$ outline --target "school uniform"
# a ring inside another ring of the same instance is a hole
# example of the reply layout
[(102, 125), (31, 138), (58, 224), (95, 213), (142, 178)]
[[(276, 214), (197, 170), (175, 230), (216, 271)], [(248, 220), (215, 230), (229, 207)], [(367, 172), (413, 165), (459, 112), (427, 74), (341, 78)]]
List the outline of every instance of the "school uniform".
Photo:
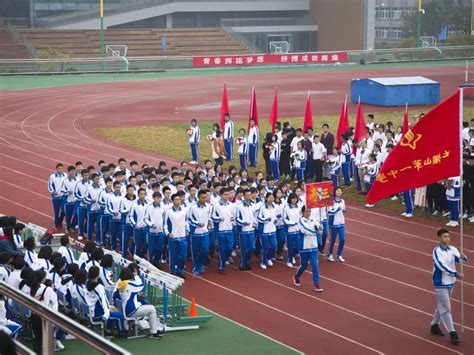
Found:
[(365, 183), (363, 184), (365, 172), (365, 168), (369, 161), (368, 157), (370, 152), (369, 149), (359, 147), (357, 150), (355, 159), (356, 177), (356, 185), (357, 183), (356, 189), (360, 191), (365, 191)]
[(102, 267), (100, 271), (100, 281), (101, 283), (104, 287), (106, 291), (107, 297), (109, 300), (112, 299), (112, 294), (115, 287), (114, 278), (114, 273), (106, 267)]
[(337, 156), (333, 156), (333, 161), (330, 162), (329, 166), (329, 170), (331, 178), (333, 182), (334, 189), (335, 189), (340, 186), (339, 185), (339, 179), (341, 168), (343, 162), (343, 158), (342, 154), (338, 154)]
[(11, 273), (11, 272), (10, 268), (6, 265), (0, 264), (0, 281), (7, 282), (8, 279)]
[(85, 300), (87, 305), (89, 309), (89, 317), (95, 321), (106, 322), (110, 328), (112, 324), (116, 325), (118, 329), (120, 334), (123, 334), (125, 329), (125, 322), (124, 315), (120, 312), (114, 311), (116, 312), (111, 311), (110, 308), (109, 302), (106, 295), (105, 289), (103, 285), (98, 283), (93, 284), (88, 286), (85, 295)]
[(20, 284), (22, 280), (21, 278), (21, 274), (22, 270), (20, 270), (14, 269), (10, 274), (6, 282), (11, 286), (16, 289), (18, 289)]
[(145, 212), (147, 206), (145, 202), (141, 202), (140, 200), (136, 200), (132, 205), (130, 212), (130, 220), (133, 230), (133, 235), (135, 247), (134, 253), (143, 259), (147, 248), (146, 241), (146, 231), (145, 229), (147, 225), (145, 222)]
[(78, 264), (80, 268), (84, 269), (85, 268), (87, 263), (90, 259), (90, 253), (82, 252), (81, 252), (80, 256), (79, 256), (77, 264)]
[(211, 206), (207, 204), (202, 204), (196, 203), (191, 206), (188, 213), (189, 219), (191, 249), (193, 268), (193, 274), (198, 275), (204, 272), (204, 263), (209, 254), (209, 240), (208, 225), (211, 218)]
[(18, 339), (22, 332), (23, 328), (21, 325), (7, 318), (7, 310), (5, 304), (5, 300), (0, 300), (0, 331), (2, 331), (9, 336), (14, 339)]
[(69, 246), (63, 246), (59, 247), (57, 252), (63, 257), (67, 265), (71, 264), (76, 262), (73, 251), (71, 249)]
[(247, 167), (247, 159), (249, 148), (248, 136), (245, 136), (243, 137), (242, 138), (242, 142), (239, 144), (238, 149), (239, 158), (241, 169), (246, 169)]
[(200, 130), (198, 126), (192, 127), (193, 126), (190, 127), (191, 133), (189, 138), (189, 142), (191, 151), (192, 158), (192, 162), (196, 163), (199, 162), (199, 158), (198, 147), (200, 140)]
[(257, 221), (263, 225), (261, 231), (260, 236), (262, 247), (262, 254), (261, 265), (267, 265), (271, 266), (272, 264), (271, 260), (275, 253), (277, 245), (276, 234), (276, 227), (275, 222), (282, 217), (281, 216), (275, 205), (271, 205), (271, 206), (266, 203), (265, 202), (259, 210), (257, 217)]
[(159, 204), (152, 203), (146, 207), (144, 220), (148, 228), (146, 236), (146, 240), (148, 248), (148, 259), (153, 265), (157, 266), (162, 257), (163, 253), (164, 244), (163, 223), (163, 219), (166, 209), (163, 203)]
[(314, 221), (318, 222), (321, 228), (320, 229), (320, 233), (318, 233), (318, 248), (320, 253), (324, 255), (324, 251), (326, 243), (328, 232), (327, 207), (322, 207), (320, 208), (313, 208), (311, 211), (311, 217)]
[(184, 270), (187, 254), (186, 226), (187, 222), (186, 217), (186, 212), (185, 208), (180, 206), (177, 209), (173, 206), (172, 208), (166, 211), (163, 221), (163, 232), (169, 239), (169, 272), (174, 275), (184, 276)]
[(284, 207), (283, 212), (283, 220), (286, 227), (286, 240), (288, 252), (288, 257), (287, 264), (295, 264), (295, 256), (298, 252), (297, 239), (299, 235), (299, 229), (298, 225), (300, 217), (300, 213), (301, 209), (298, 205), (291, 205), (289, 204)]
[(37, 258), (37, 253), (33, 250), (26, 250), (24, 259), (27, 266), (31, 268), (36, 264), (38, 257)]
[(348, 141), (347, 141), (343, 143), (341, 148), (341, 152), (343, 156), (342, 169), (344, 181), (344, 183), (347, 187), (351, 185), (350, 176), (351, 156), (352, 152), (352, 144)]
[(405, 208), (404, 216), (412, 216), (414, 212), (414, 206), (413, 197), (414, 191), (412, 190), (408, 190), (403, 192), (403, 197)]
[(298, 149), (294, 154), (294, 165), (296, 170), (296, 174), (297, 180), (304, 180), (304, 174), (306, 166), (307, 154), (306, 150), (302, 149)]
[(460, 186), (461, 182), (460, 177), (452, 177), (448, 179), (450, 184), (446, 190), (446, 200), (447, 198), (450, 214), (450, 224), (458, 223), (460, 215), (459, 205), (460, 197)]
[(255, 206), (252, 202), (248, 203), (244, 201), (237, 206), (237, 216), (236, 221), (240, 228), (239, 237), (239, 241), (241, 256), (241, 260), (240, 265), (241, 269), (245, 269), (249, 268), (252, 255), (255, 249), (255, 228), (256, 224), (255, 215)]
[(106, 208), (107, 200), (109, 195), (113, 194), (113, 190), (105, 188), (99, 193), (98, 202), (100, 207), (98, 217), (98, 223), (97, 221), (98, 228), (98, 232), (96, 238), (98, 244), (103, 245), (105, 241), (106, 235), (109, 234), (110, 228), (110, 222), (111, 214), (106, 212)]
[(300, 234), (298, 241), (298, 246), (300, 257), (300, 264), (294, 276), (298, 280), (307, 268), (309, 262), (311, 263), (313, 282), (314, 286), (319, 286), (320, 282), (318, 263), (318, 240), (317, 235), (319, 231), (316, 220), (315, 222), (312, 218), (307, 219), (303, 217), (299, 220), (298, 226)]
[(223, 272), (225, 269), (226, 263), (231, 255), (234, 243), (233, 228), (233, 207), (231, 203), (220, 200), (219, 202), (215, 204), (211, 217), (215, 224), (215, 228), (216, 234), (219, 253), (219, 271)]
[(332, 256), (335, 243), (337, 235), (339, 238), (339, 242), (337, 254), (338, 257), (342, 257), (343, 250), (345, 242), (345, 219), (343, 214), (345, 210), (345, 201), (342, 199), (338, 200), (334, 198), (334, 205), (329, 207), (328, 206), (329, 226), (331, 236), (329, 250), (329, 255)]
[[(282, 252), (283, 250), (283, 246), (285, 245), (286, 241), (286, 230), (285, 225), (283, 219), (283, 210), (285, 203), (281, 199), (279, 203), (275, 200), (274, 205), (277, 210), (277, 216), (281, 216), (277, 220), (275, 224), (276, 228), (276, 242), (277, 240), (276, 257), (279, 259), (283, 260)], [(275, 257), (272, 257), (272, 260), (275, 260)]]
[(378, 171), (378, 167), (376, 162), (369, 162), (366, 167), (366, 173), (365, 171), (364, 181), (366, 188), (367, 193), (369, 193), (372, 186), (375, 181)]
[(115, 192), (107, 196), (106, 205), (104, 213), (109, 216), (110, 245), (112, 250), (117, 251), (117, 238), (120, 242), (121, 234), (121, 219), (120, 206), (122, 198), (123, 198), (121, 192), (115, 193)]
[(273, 178), (277, 181), (280, 177), (280, 171), (279, 167), (280, 161), (280, 156), (281, 152), (280, 143), (276, 142), (272, 144), (272, 148), (270, 152), (270, 164)]
[(54, 223), (56, 228), (62, 228), (62, 222), (64, 218), (64, 211), (62, 207), (62, 203), (63, 195), (61, 188), (62, 188), (63, 181), (66, 177), (66, 173), (57, 174), (59, 173), (55, 172), (50, 175), (48, 182), (48, 190), (51, 195), (53, 208), (54, 218)]
[(230, 120), (226, 122), (225, 121), (223, 135), (224, 147), (226, 154), (226, 160), (230, 162), (233, 158), (233, 152), (234, 130), (234, 124), (232, 120)]
[(18, 250), (24, 249), (23, 248), (23, 238), (20, 234), (16, 234), (16, 232), (13, 236), (13, 242), (17, 249)]
[(259, 126), (249, 127), (248, 137), (249, 147), (249, 153), (250, 167), (256, 167), (257, 161), (258, 152), (259, 138)]
[(99, 194), (101, 190), (100, 186), (91, 185), (88, 189), (87, 193), (84, 200), (87, 204), (87, 234), (88, 240), (91, 240), (93, 235), (94, 227), (95, 226), (96, 237), (96, 241), (98, 242), (97, 237), (98, 239), (99, 232), (98, 223), (98, 219), (100, 208), (99, 201), (98, 203)]
[(313, 143), (312, 146), (312, 157), (314, 162), (315, 182), (321, 182), (323, 178), (323, 160), (327, 152), (327, 151), (323, 144), (319, 142), (317, 143)]
[(43, 269), (46, 273), (46, 278), (49, 279), (50, 279), (50, 270), (52, 269), (53, 265), (49, 260), (42, 258), (37, 258), (36, 263), (34, 264), (32, 268), (34, 271)]
[(126, 196), (121, 199), (119, 210), (121, 215), (121, 226), (122, 236), (121, 240), (122, 250), (122, 256), (127, 259), (128, 253), (133, 255), (135, 250), (134, 240), (132, 239), (132, 243), (130, 247), (128, 247), (130, 237), (134, 237), (133, 236), (133, 228), (131, 220), (131, 210), (133, 205), (136, 201), (136, 196), (131, 200)]
[(85, 223), (87, 216), (87, 203), (85, 199), (88, 192), (88, 189), (91, 184), (89, 180), (81, 180), (76, 183), (74, 190), (74, 194), (76, 202), (75, 206), (77, 219), (78, 229), (78, 236), (81, 240), (85, 233)]
[(74, 212), (76, 200), (74, 193), (74, 189), (77, 182), (74, 177), (66, 177), (63, 181), (62, 188), (61, 188), (63, 196), (62, 197), (62, 204), (65, 215), (66, 225), (67, 229), (70, 230), (74, 228), (76, 224), (76, 218), (74, 218)]

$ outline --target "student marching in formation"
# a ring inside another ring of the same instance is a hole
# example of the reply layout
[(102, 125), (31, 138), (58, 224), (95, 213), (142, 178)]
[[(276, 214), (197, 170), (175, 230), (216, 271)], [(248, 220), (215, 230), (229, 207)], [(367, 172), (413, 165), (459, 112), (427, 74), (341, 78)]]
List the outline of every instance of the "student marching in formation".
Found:
[(329, 250), (328, 261), (332, 262), (335, 260), (333, 255), (333, 251), (335, 243), (337, 237), (339, 237), (339, 241), (337, 253), (337, 261), (338, 261), (344, 264), (345, 260), (342, 255), (345, 243), (345, 221), (344, 217), (345, 207), (345, 202), (342, 198), (342, 187), (337, 187), (334, 192), (335, 193), (334, 204), (333, 206), (328, 207), (329, 224), (330, 236), (330, 243)]

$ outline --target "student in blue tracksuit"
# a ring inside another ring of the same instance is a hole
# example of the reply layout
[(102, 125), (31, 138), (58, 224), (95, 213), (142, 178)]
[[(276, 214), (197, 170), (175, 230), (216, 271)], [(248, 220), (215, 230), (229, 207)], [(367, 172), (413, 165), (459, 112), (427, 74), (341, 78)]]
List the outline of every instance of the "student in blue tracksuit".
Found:
[(305, 149), (303, 149), (303, 146), (301, 141), (297, 143), (297, 149), (292, 155), (294, 158), (294, 164), (296, 171), (296, 177), (298, 181), (300, 181), (304, 180), (304, 172), (306, 167), (307, 153)]
[(229, 161), (233, 160), (233, 153), (234, 131), (234, 124), (230, 117), (230, 116), (227, 112), (224, 117), (225, 121), (223, 129), (223, 134), (224, 146), (226, 154), (226, 160)]
[(319, 254), (322, 256), (326, 256), (325, 252), (324, 251), (326, 243), (328, 232), (327, 208), (328, 207), (322, 207), (320, 208), (313, 208), (311, 211), (311, 218), (317, 222), (321, 225), (321, 233), (318, 234), (318, 238), (320, 237), (320, 239), (318, 239), (318, 243)]
[(252, 200), (251, 189), (246, 189), (243, 194), (244, 200), (237, 206), (237, 217), (236, 219), (237, 223), (241, 228), (239, 235), (239, 241), (241, 256), (241, 260), (239, 268), (242, 271), (246, 271), (251, 270), (250, 261), (255, 248), (255, 230), (256, 226), (255, 213), (255, 206)]
[(117, 240), (121, 241), (121, 223), (120, 204), (122, 199), (121, 188), (122, 185), (120, 181), (115, 181), (113, 184), (113, 193), (107, 197), (105, 212), (104, 213), (110, 216), (109, 221), (110, 240), (110, 244), (111, 250), (116, 251), (118, 250), (117, 245)]
[(280, 167), (280, 159), (281, 149), (279, 141), (278, 143), (278, 139), (277, 135), (273, 135), (272, 138), (272, 147), (270, 151), (270, 164), (273, 177), (275, 180), (279, 180), (280, 176), (279, 165)]
[(56, 172), (52, 173), (48, 180), (48, 189), (51, 195), (53, 208), (55, 228), (59, 230), (62, 229), (62, 223), (65, 215), (63, 210), (62, 205), (63, 194), (61, 190), (63, 183), (64, 179), (66, 179), (66, 175), (63, 171), (64, 167), (62, 163), (58, 163), (56, 166)]
[(198, 199), (197, 203), (191, 205), (188, 215), (189, 221), (191, 240), (191, 248), (193, 268), (192, 272), (194, 276), (198, 276), (204, 273), (204, 263), (207, 259), (209, 254), (209, 237), (208, 228), (211, 217), (211, 206), (206, 203), (207, 195), (207, 190), (200, 190), (198, 193)]
[(409, 218), (413, 217), (414, 211), (413, 192), (412, 190), (408, 190), (403, 192), (403, 197), (405, 208), (405, 212), (401, 214), (403, 216), (407, 218)]
[(99, 200), (98, 202), (100, 192), (102, 190), (99, 184), (100, 180), (99, 175), (94, 173), (92, 176), (92, 185), (88, 189), (87, 193), (84, 200), (87, 204), (87, 234), (88, 240), (92, 240), (94, 228), (95, 225), (96, 238), (96, 242), (100, 245), (98, 238), (100, 238), (100, 231), (98, 227), (98, 218), (100, 209)]
[(146, 229), (147, 225), (145, 222), (145, 213), (147, 205), (146, 202), (146, 189), (140, 188), (137, 193), (138, 197), (137, 201), (133, 203), (130, 213), (130, 221), (133, 228), (133, 236), (135, 247), (135, 254), (142, 258), (144, 257), (147, 248), (146, 241)]
[(71, 164), (67, 169), (67, 177), (63, 181), (61, 189), (63, 197), (62, 198), (62, 207), (65, 214), (66, 227), (69, 232), (73, 232), (76, 224), (76, 219), (74, 215), (74, 211), (76, 200), (74, 194), (74, 189), (77, 182), (75, 176), (75, 167)]
[(147, 206), (145, 214), (145, 222), (148, 227), (147, 235), (148, 255), (148, 259), (152, 264), (161, 269), (161, 267), (159, 263), (162, 257), (164, 245), (163, 220), (165, 212), (165, 208), (162, 202), (162, 195), (159, 191), (153, 193), (153, 203)]
[(265, 196), (265, 203), (260, 208), (257, 215), (257, 221), (263, 225), (260, 235), (262, 247), (262, 257), (260, 267), (263, 269), (267, 269), (267, 267), (273, 266), (272, 260), (271, 260), (275, 253), (277, 247), (276, 232), (276, 225), (278, 220), (282, 218), (279, 209), (277, 209), (274, 203), (274, 197), (273, 193), (269, 192)]
[(293, 278), (294, 285), (298, 287), (301, 286), (300, 277), (307, 268), (309, 262), (311, 262), (314, 290), (316, 292), (323, 292), (323, 290), (320, 286), (320, 280), (318, 262), (318, 239), (317, 234), (319, 233), (320, 227), (318, 223), (311, 218), (311, 210), (303, 206), (302, 209), (302, 216), (299, 221), (298, 226), (300, 233), (298, 240), (298, 245), (300, 256), (300, 264)]
[(340, 174), (342, 165), (344, 158), (343, 156), (335, 146), (333, 149), (332, 161), (331, 159), (329, 163), (329, 168), (331, 179), (332, 179), (334, 188), (336, 188), (340, 186), (339, 179)]
[[(365, 175), (364, 176), (364, 180), (366, 188), (366, 192), (369, 193), (372, 186), (375, 181), (378, 172), (377, 157), (373, 152), (369, 156), (369, 162), (366, 167)], [(368, 203), (364, 206), (370, 208), (374, 206), (374, 205)]]
[(74, 190), (74, 194), (76, 202), (76, 210), (78, 229), (78, 241), (82, 240), (85, 232), (85, 225), (87, 214), (87, 204), (85, 200), (86, 194), (87, 196), (88, 189), (91, 184), (89, 179), (89, 175), (88, 170), (84, 169), (81, 172), (82, 179), (75, 184)]
[(184, 269), (187, 256), (187, 241), (186, 237), (187, 231), (187, 217), (186, 209), (181, 204), (181, 197), (177, 194), (173, 194), (171, 197), (174, 206), (166, 211), (163, 222), (163, 232), (169, 239), (169, 273), (184, 278)]
[(334, 262), (333, 251), (335, 243), (337, 237), (339, 237), (339, 243), (337, 253), (337, 260), (342, 263), (346, 262), (345, 261), (342, 255), (345, 242), (345, 221), (343, 213), (345, 212), (345, 202), (342, 198), (342, 190), (339, 186), (334, 192), (335, 193), (334, 204), (333, 206), (328, 207), (329, 222), (329, 226), (331, 238), (330, 241), (328, 261)]
[[(123, 258), (127, 258), (129, 252), (133, 257), (134, 250), (133, 233), (133, 229), (132, 224), (130, 219), (131, 217), (130, 213), (133, 205), (136, 201), (135, 190), (134, 186), (129, 184), (126, 189), (126, 195), (122, 198), (120, 203), (119, 210), (121, 217), (121, 229), (122, 235), (121, 239), (122, 253)], [(128, 248), (130, 237), (132, 237), (132, 245)]]
[(458, 175), (458, 177), (452, 177), (448, 179), (446, 185), (445, 183), (446, 189), (446, 196), (448, 203), (450, 214), (450, 221), (446, 224), (447, 226), (456, 227), (459, 225), (460, 209), (459, 205), (460, 197), (460, 189), (461, 179)]
[(249, 144), (245, 129), (241, 128), (239, 131), (239, 135), (238, 140), (239, 138), (238, 148), (239, 158), (241, 169), (246, 169), (247, 167), (247, 163)]
[(248, 134), (249, 150), (249, 155), (250, 167), (256, 167), (257, 161), (258, 150), (259, 140), (259, 128), (256, 124), (255, 120), (252, 117), (250, 120), (250, 125)]
[(290, 193), (287, 200), (288, 204), (284, 207), (283, 212), (283, 220), (285, 224), (286, 228), (286, 233), (288, 254), (287, 266), (292, 268), (295, 263), (295, 256), (298, 252), (297, 239), (299, 235), (299, 229), (298, 225), (300, 218), (301, 210), (298, 205), (298, 196), (294, 193)]
[(341, 148), (341, 152), (343, 156), (342, 171), (343, 172), (344, 184), (347, 186), (351, 186), (350, 175), (351, 165), (352, 145), (347, 135), (343, 133), (342, 137), (342, 141), (343, 141)]
[(220, 191), (220, 201), (214, 205), (213, 212), (211, 217), (216, 226), (215, 230), (216, 232), (219, 255), (219, 267), (218, 272), (225, 275), (225, 268), (229, 261), (234, 243), (233, 231), (234, 213), (234, 207), (229, 201), (229, 192), (227, 188), (222, 188)]
[(197, 123), (196, 119), (192, 119), (191, 122), (191, 126), (188, 131), (189, 133), (189, 142), (191, 150), (192, 159), (190, 163), (193, 164), (197, 164), (199, 161), (198, 147), (200, 140), (200, 130), (198, 126), (197, 127)]

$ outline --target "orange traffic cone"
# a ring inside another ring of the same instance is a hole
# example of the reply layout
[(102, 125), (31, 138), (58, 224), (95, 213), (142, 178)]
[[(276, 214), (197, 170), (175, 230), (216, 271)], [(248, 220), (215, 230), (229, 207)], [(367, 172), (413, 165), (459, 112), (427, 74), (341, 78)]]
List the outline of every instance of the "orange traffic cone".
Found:
[(192, 301), (192, 302), (190, 310), (190, 317), (194, 317), (198, 316), (198, 313), (195, 299), (193, 296)]

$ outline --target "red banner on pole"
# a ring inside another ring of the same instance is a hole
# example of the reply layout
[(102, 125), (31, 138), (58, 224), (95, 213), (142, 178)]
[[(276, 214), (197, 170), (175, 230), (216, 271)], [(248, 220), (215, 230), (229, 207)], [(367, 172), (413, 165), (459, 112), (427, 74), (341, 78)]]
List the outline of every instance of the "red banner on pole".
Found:
[(328, 207), (334, 205), (334, 191), (333, 182), (320, 182), (316, 183), (312, 183), (306, 184), (306, 208), (315, 208)]
[(229, 66), (248, 66), (272, 64), (304, 64), (317, 63), (321, 64), (328, 63), (347, 62), (347, 52), (322, 52), (318, 53), (304, 53), (282, 54), (241, 55), (241, 56), (232, 55), (226, 56), (205, 56), (193, 57), (193, 67), (206, 67)]

